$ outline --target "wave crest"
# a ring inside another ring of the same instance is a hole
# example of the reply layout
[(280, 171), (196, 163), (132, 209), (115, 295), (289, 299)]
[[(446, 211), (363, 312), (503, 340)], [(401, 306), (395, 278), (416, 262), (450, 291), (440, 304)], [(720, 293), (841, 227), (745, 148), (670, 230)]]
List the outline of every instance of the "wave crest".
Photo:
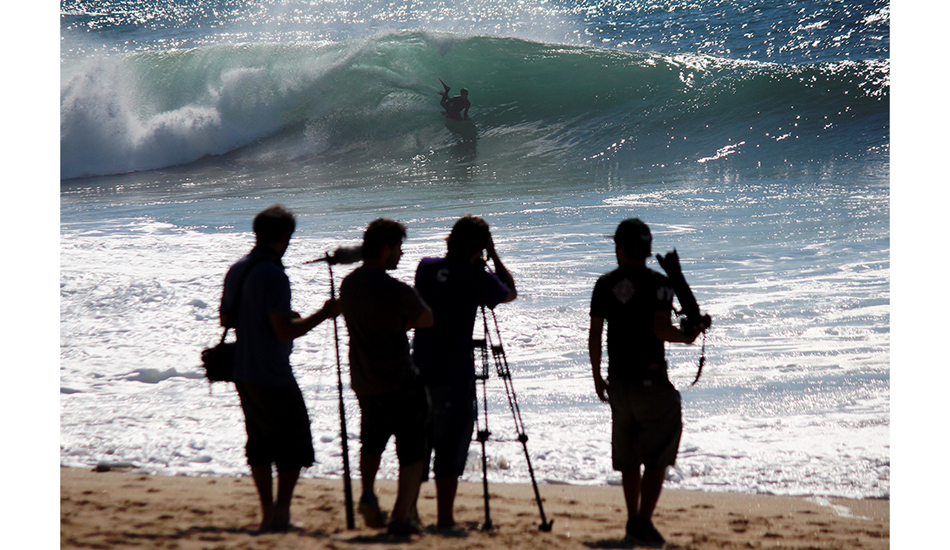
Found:
[[(784, 65), (731, 60), (701, 55), (664, 55), (532, 42), (513, 38), (478, 37), (412, 32), (337, 44), (242, 44), (86, 58), (64, 67), (61, 90), (61, 175), (64, 179), (163, 168), (264, 143), (269, 157), (332, 156), (366, 160), (402, 157), (444, 146), (447, 138), (438, 115), (438, 79), (471, 90), (480, 136), (504, 141), (494, 162), (513, 162), (531, 155), (554, 161), (688, 162), (707, 163), (712, 159), (742, 157), (741, 151), (756, 150), (759, 158), (788, 153), (791, 137), (802, 160), (816, 154), (847, 158), (886, 146), (888, 140), (889, 66), (887, 61)], [(738, 155), (716, 155), (727, 147)]]

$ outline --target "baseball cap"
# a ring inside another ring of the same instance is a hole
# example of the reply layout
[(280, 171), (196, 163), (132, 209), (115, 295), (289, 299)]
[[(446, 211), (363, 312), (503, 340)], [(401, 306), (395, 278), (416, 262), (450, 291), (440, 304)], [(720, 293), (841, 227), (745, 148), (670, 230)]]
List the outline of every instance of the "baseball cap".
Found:
[(652, 242), (652, 235), (648, 226), (638, 218), (625, 219), (620, 223), (612, 237), (615, 243), (622, 244), (632, 253), (640, 252), (644, 256), (649, 256)]

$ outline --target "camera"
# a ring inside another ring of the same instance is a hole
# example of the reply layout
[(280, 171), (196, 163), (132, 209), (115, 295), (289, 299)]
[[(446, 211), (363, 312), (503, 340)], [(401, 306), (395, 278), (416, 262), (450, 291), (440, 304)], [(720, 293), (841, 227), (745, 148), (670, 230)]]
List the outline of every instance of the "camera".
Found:
[(707, 313), (699, 316), (684, 316), (680, 318), (680, 327), (683, 332), (688, 334), (699, 333), (707, 329), (711, 326), (711, 317)]

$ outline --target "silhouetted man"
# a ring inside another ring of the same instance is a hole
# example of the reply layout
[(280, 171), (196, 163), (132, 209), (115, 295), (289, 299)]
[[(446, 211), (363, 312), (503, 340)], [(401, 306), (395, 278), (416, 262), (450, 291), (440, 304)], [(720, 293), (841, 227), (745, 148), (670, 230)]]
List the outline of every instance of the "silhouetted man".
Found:
[[(434, 311), (434, 326), (416, 330), (413, 351), (414, 359), (429, 389), (432, 404), (431, 431), (426, 460), (427, 467), (433, 449), (435, 453), (433, 472), (437, 491), (438, 527), (446, 530), (455, 526), (453, 511), (459, 476), (463, 473), (475, 423), (475, 379), (472, 335), (478, 306), (493, 308), (500, 303), (513, 301), (517, 295), (513, 279), (496, 252), (488, 224), (481, 217), (465, 216), (455, 223), (447, 240), (447, 255), (443, 258), (424, 258), (416, 269), (415, 288)], [(489, 272), (482, 256), (484, 251), (493, 263), (496, 273)]]
[[(257, 244), (251, 252), (233, 265), (226, 275), (220, 310), (221, 325), (236, 328), (237, 340), (235, 356), (234, 379), (244, 414), (247, 434), (246, 455), (260, 499), (262, 514), (260, 531), (280, 531), (289, 528), (291, 498), (301, 469), (314, 464), (314, 453), (308, 413), (289, 361), (293, 340), (305, 334), (323, 321), (340, 313), (336, 300), (327, 300), (322, 309), (304, 319), (291, 310), (291, 289), (281, 261), (295, 228), (294, 216), (281, 206), (275, 205), (259, 213), (252, 222)], [(272, 467), (275, 463), (278, 473), (277, 503), (273, 498)]]
[[(674, 291), (665, 275), (646, 267), (646, 260), (651, 254), (652, 235), (647, 225), (638, 219), (628, 219), (619, 224), (614, 237), (618, 268), (600, 277), (594, 287), (590, 311), (589, 352), (596, 392), (601, 401), (610, 402), (612, 415), (612, 453), (613, 469), (620, 471), (628, 514), (625, 537), (631, 543), (661, 546), (664, 540), (651, 521), (662, 487), (667, 466), (674, 465), (682, 430), (680, 394), (668, 380), (664, 342), (692, 343), (701, 330), (688, 334), (673, 326), (671, 319)], [(609, 365), (608, 382), (601, 376), (602, 336), (605, 320), (607, 324), (607, 346)]]
[(413, 516), (423, 473), (426, 429), (429, 405), (427, 393), (417, 369), (412, 362), (407, 330), (432, 326), (432, 312), (412, 287), (390, 276), (387, 271), (396, 269), (402, 254), (402, 243), (406, 235), (406, 228), (398, 222), (381, 218), (371, 223), (364, 233), (362, 249), (363, 263), (343, 280), (340, 289), (340, 300), (350, 339), (350, 359), (351, 385), (358, 398), (361, 411), (361, 440), (360, 463), (363, 489), (358, 509), (368, 527), (380, 528), (385, 526), (374, 490), (374, 485), (382, 454), (390, 437), (395, 436), (399, 470), (398, 492), (388, 529), (389, 534), (404, 536), (421, 532), (421, 527)]

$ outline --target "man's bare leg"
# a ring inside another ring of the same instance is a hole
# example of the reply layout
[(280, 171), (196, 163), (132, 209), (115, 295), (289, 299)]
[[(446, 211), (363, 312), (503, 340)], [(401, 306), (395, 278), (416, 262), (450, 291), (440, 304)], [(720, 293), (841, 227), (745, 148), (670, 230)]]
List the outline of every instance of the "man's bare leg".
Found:
[(274, 506), (272, 529), (277, 530), (287, 530), (290, 526), (290, 508), (294, 489), (299, 477), (300, 471), (299, 469), (284, 471), (278, 471), (278, 483), (277, 500)]
[(371, 528), (381, 528), (385, 527), (385, 520), (375, 496), (375, 480), (381, 460), (381, 455), (369, 455), (361, 452), (360, 459), (360, 467), (362, 483), (362, 489), (359, 508), (359, 513), (363, 518), (366, 525)]
[(651, 519), (657, 504), (661, 493), (666, 471), (664, 466), (659, 468), (645, 468), (643, 474), (640, 489), (640, 502), (638, 516), (642, 519), (649, 520)]
[(665, 476), (666, 467), (659, 468), (645, 468), (641, 477), (639, 469), (622, 472), (622, 482), (628, 510), (627, 537), (633, 537), (637, 541), (652, 545), (661, 545), (665, 542), (662, 536), (653, 525), (651, 519), (659, 498)]
[(639, 517), (641, 482), (641, 474), (639, 468), (635, 469), (621, 471), (622, 479), (622, 484), (627, 510), (628, 519)]
[(456, 497), (458, 486), (458, 477), (453, 476), (435, 480), (437, 495), (437, 527), (441, 529), (448, 529), (455, 526), (454, 513), (454, 501)]
[(360, 467), (362, 483), (362, 496), (374, 495), (375, 480), (381, 460), (381, 456), (375, 455), (369, 455), (361, 453), (360, 458)]
[(400, 465), (397, 494), (396, 501), (393, 509), (392, 520), (397, 523), (406, 524), (410, 522), (412, 511), (417, 501), (424, 469), (424, 462), (421, 460), (405, 465)]
[(271, 465), (265, 466), (251, 466), (252, 477), (258, 492), (261, 506), (262, 518), (259, 528), (260, 531), (268, 531), (272, 528), (274, 519), (274, 510), (273, 491), (272, 472)]

